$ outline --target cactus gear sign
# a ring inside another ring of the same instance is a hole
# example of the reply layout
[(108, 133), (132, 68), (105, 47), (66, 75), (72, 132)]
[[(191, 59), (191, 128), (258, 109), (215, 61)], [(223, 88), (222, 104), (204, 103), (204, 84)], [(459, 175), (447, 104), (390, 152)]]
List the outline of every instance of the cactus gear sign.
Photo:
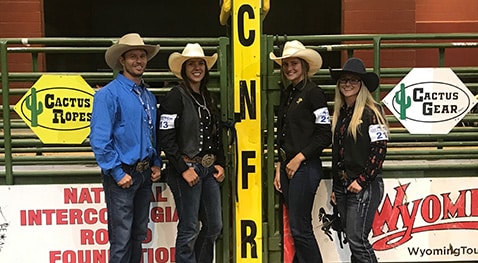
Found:
[(394, 115), (411, 134), (447, 134), (474, 106), (477, 102), (476, 98), (450, 68), (414, 68), (400, 81), (382, 101)]
[(95, 92), (80, 75), (43, 75), (35, 82), (31, 88), (15, 106), (14, 109), (17, 113), (40, 139), (44, 144), (81, 144), (89, 134), (89, 127), (93, 102), (93, 96)]

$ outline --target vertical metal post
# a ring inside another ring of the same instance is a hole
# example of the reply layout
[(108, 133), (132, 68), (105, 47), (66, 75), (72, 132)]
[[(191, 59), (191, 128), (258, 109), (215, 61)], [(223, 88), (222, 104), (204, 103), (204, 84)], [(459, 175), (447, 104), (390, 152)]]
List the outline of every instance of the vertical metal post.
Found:
[[(373, 38), (373, 43), (374, 63), (374, 71), (378, 76), (380, 80), (380, 47), (381, 37), (378, 36)], [(380, 83), (379, 86), (377, 90), (373, 94), (376, 101), (380, 101)]]
[(439, 50), (439, 67), (444, 67), (445, 63), (445, 48), (441, 48), (437, 49)]
[(9, 98), (9, 90), (8, 71), (7, 48), (7, 41), (0, 41), (0, 53), (2, 84), (2, 99), (3, 111), (4, 133), (5, 159), (5, 167), (6, 185), (12, 185), (13, 183), (12, 145), (11, 140), (10, 105)]
[[(234, 220), (231, 217), (231, 212), (234, 208), (234, 200), (231, 200), (231, 196), (234, 196), (234, 190), (235, 184), (233, 183), (237, 174), (235, 174), (235, 166), (234, 157), (235, 159), (234, 145), (229, 145), (229, 138), (225, 138), (223, 139), (228, 142), (223, 144), (228, 147), (225, 151), (227, 164), (225, 168), (226, 178), (223, 183), (221, 192), (222, 196), (222, 214), (223, 222), (222, 239), (217, 244), (216, 254), (217, 262), (221, 262), (223, 263), (230, 262), (232, 256), (230, 252), (233, 248), (234, 235), (233, 227), (230, 227)], [(233, 91), (231, 95), (229, 76), (232, 75), (232, 72), (229, 60), (228, 62), (230, 46), (229, 38), (221, 37), (219, 40), (219, 49), (218, 70), (220, 74), (219, 78), (220, 82), (220, 98), (222, 121), (231, 121), (235, 117), (230, 113), (233, 113)], [(229, 136), (234, 136), (233, 131), (229, 130)], [(234, 144), (237, 142), (231, 142)]]
[(38, 72), (39, 68), (39, 56), (38, 52), (32, 52), (32, 71), (34, 72)]

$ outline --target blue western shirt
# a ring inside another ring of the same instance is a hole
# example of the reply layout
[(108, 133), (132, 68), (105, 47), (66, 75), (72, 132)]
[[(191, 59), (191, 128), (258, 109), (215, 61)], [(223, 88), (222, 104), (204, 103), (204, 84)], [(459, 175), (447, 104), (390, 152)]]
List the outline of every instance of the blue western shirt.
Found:
[(156, 124), (157, 105), (155, 96), (142, 85), (140, 87), (120, 73), (117, 77), (97, 92), (94, 96), (93, 107), (90, 128), (90, 144), (95, 155), (98, 164), (104, 173), (112, 176), (118, 182), (124, 177), (125, 173), (120, 165), (123, 164), (132, 165), (146, 158), (152, 158), (154, 166), (161, 166), (161, 159), (153, 144), (156, 140), (155, 128)]

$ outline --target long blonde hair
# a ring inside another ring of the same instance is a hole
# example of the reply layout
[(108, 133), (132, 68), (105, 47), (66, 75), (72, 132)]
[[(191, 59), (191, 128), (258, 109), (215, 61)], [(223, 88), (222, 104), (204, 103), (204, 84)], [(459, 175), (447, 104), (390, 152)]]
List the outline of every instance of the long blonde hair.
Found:
[[(375, 100), (363, 81), (362, 81), (360, 89), (356, 99), (354, 107), (354, 111), (348, 128), (347, 133), (353, 137), (355, 142), (357, 138), (357, 133), (359, 126), (362, 122), (362, 117), (365, 107), (371, 109), (377, 118), (377, 120), (380, 125), (384, 125), (388, 127), (388, 121), (385, 119), (383, 109), (377, 105), (379, 104)], [(334, 134), (336, 125), (340, 114), (340, 110), (345, 103), (344, 97), (340, 91), (339, 84), (337, 81), (334, 102), (334, 111), (332, 119), (332, 134)], [(387, 128), (387, 133), (389, 133), (388, 130)]]

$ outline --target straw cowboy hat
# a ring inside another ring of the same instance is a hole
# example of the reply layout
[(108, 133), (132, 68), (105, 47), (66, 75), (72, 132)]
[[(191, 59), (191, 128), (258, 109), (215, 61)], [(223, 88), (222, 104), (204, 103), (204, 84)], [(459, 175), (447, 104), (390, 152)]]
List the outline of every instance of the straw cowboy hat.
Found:
[(273, 52), (270, 52), (270, 59), (275, 61), (277, 64), (282, 65), (282, 59), (292, 57), (296, 57), (300, 58), (304, 60), (308, 63), (309, 67), (308, 76), (312, 76), (319, 70), (322, 65), (322, 58), (320, 54), (316, 51), (312, 49), (307, 48), (300, 42), (296, 40), (292, 40), (294, 41), (289, 41), (285, 43), (283, 51), (282, 56), (276, 57)]
[(135, 33), (130, 33), (121, 37), (118, 42), (114, 44), (108, 48), (105, 54), (105, 59), (107, 64), (111, 69), (120, 71), (124, 68), (119, 61), (120, 56), (126, 52), (130, 50), (137, 49), (144, 49), (146, 52), (148, 61), (154, 57), (158, 53), (160, 48), (159, 44), (157, 45), (145, 45), (142, 39), (139, 34)]
[(344, 65), (342, 69), (333, 69), (329, 68), (330, 75), (336, 83), (342, 74), (349, 73), (358, 75), (365, 84), (370, 92), (374, 91), (378, 88), (379, 82), (379, 78), (377, 74), (373, 72), (367, 72), (364, 64), (362, 60), (358, 58), (352, 57), (347, 60)]
[(172, 53), (169, 57), (168, 62), (170, 70), (174, 75), (180, 79), (182, 79), (181, 72), (182, 64), (187, 60), (193, 58), (200, 58), (206, 60), (207, 69), (210, 70), (217, 60), (218, 55), (219, 54), (215, 53), (211, 56), (205, 56), (204, 52), (201, 46), (197, 43), (188, 43), (184, 49), (182, 53), (176, 52)]

